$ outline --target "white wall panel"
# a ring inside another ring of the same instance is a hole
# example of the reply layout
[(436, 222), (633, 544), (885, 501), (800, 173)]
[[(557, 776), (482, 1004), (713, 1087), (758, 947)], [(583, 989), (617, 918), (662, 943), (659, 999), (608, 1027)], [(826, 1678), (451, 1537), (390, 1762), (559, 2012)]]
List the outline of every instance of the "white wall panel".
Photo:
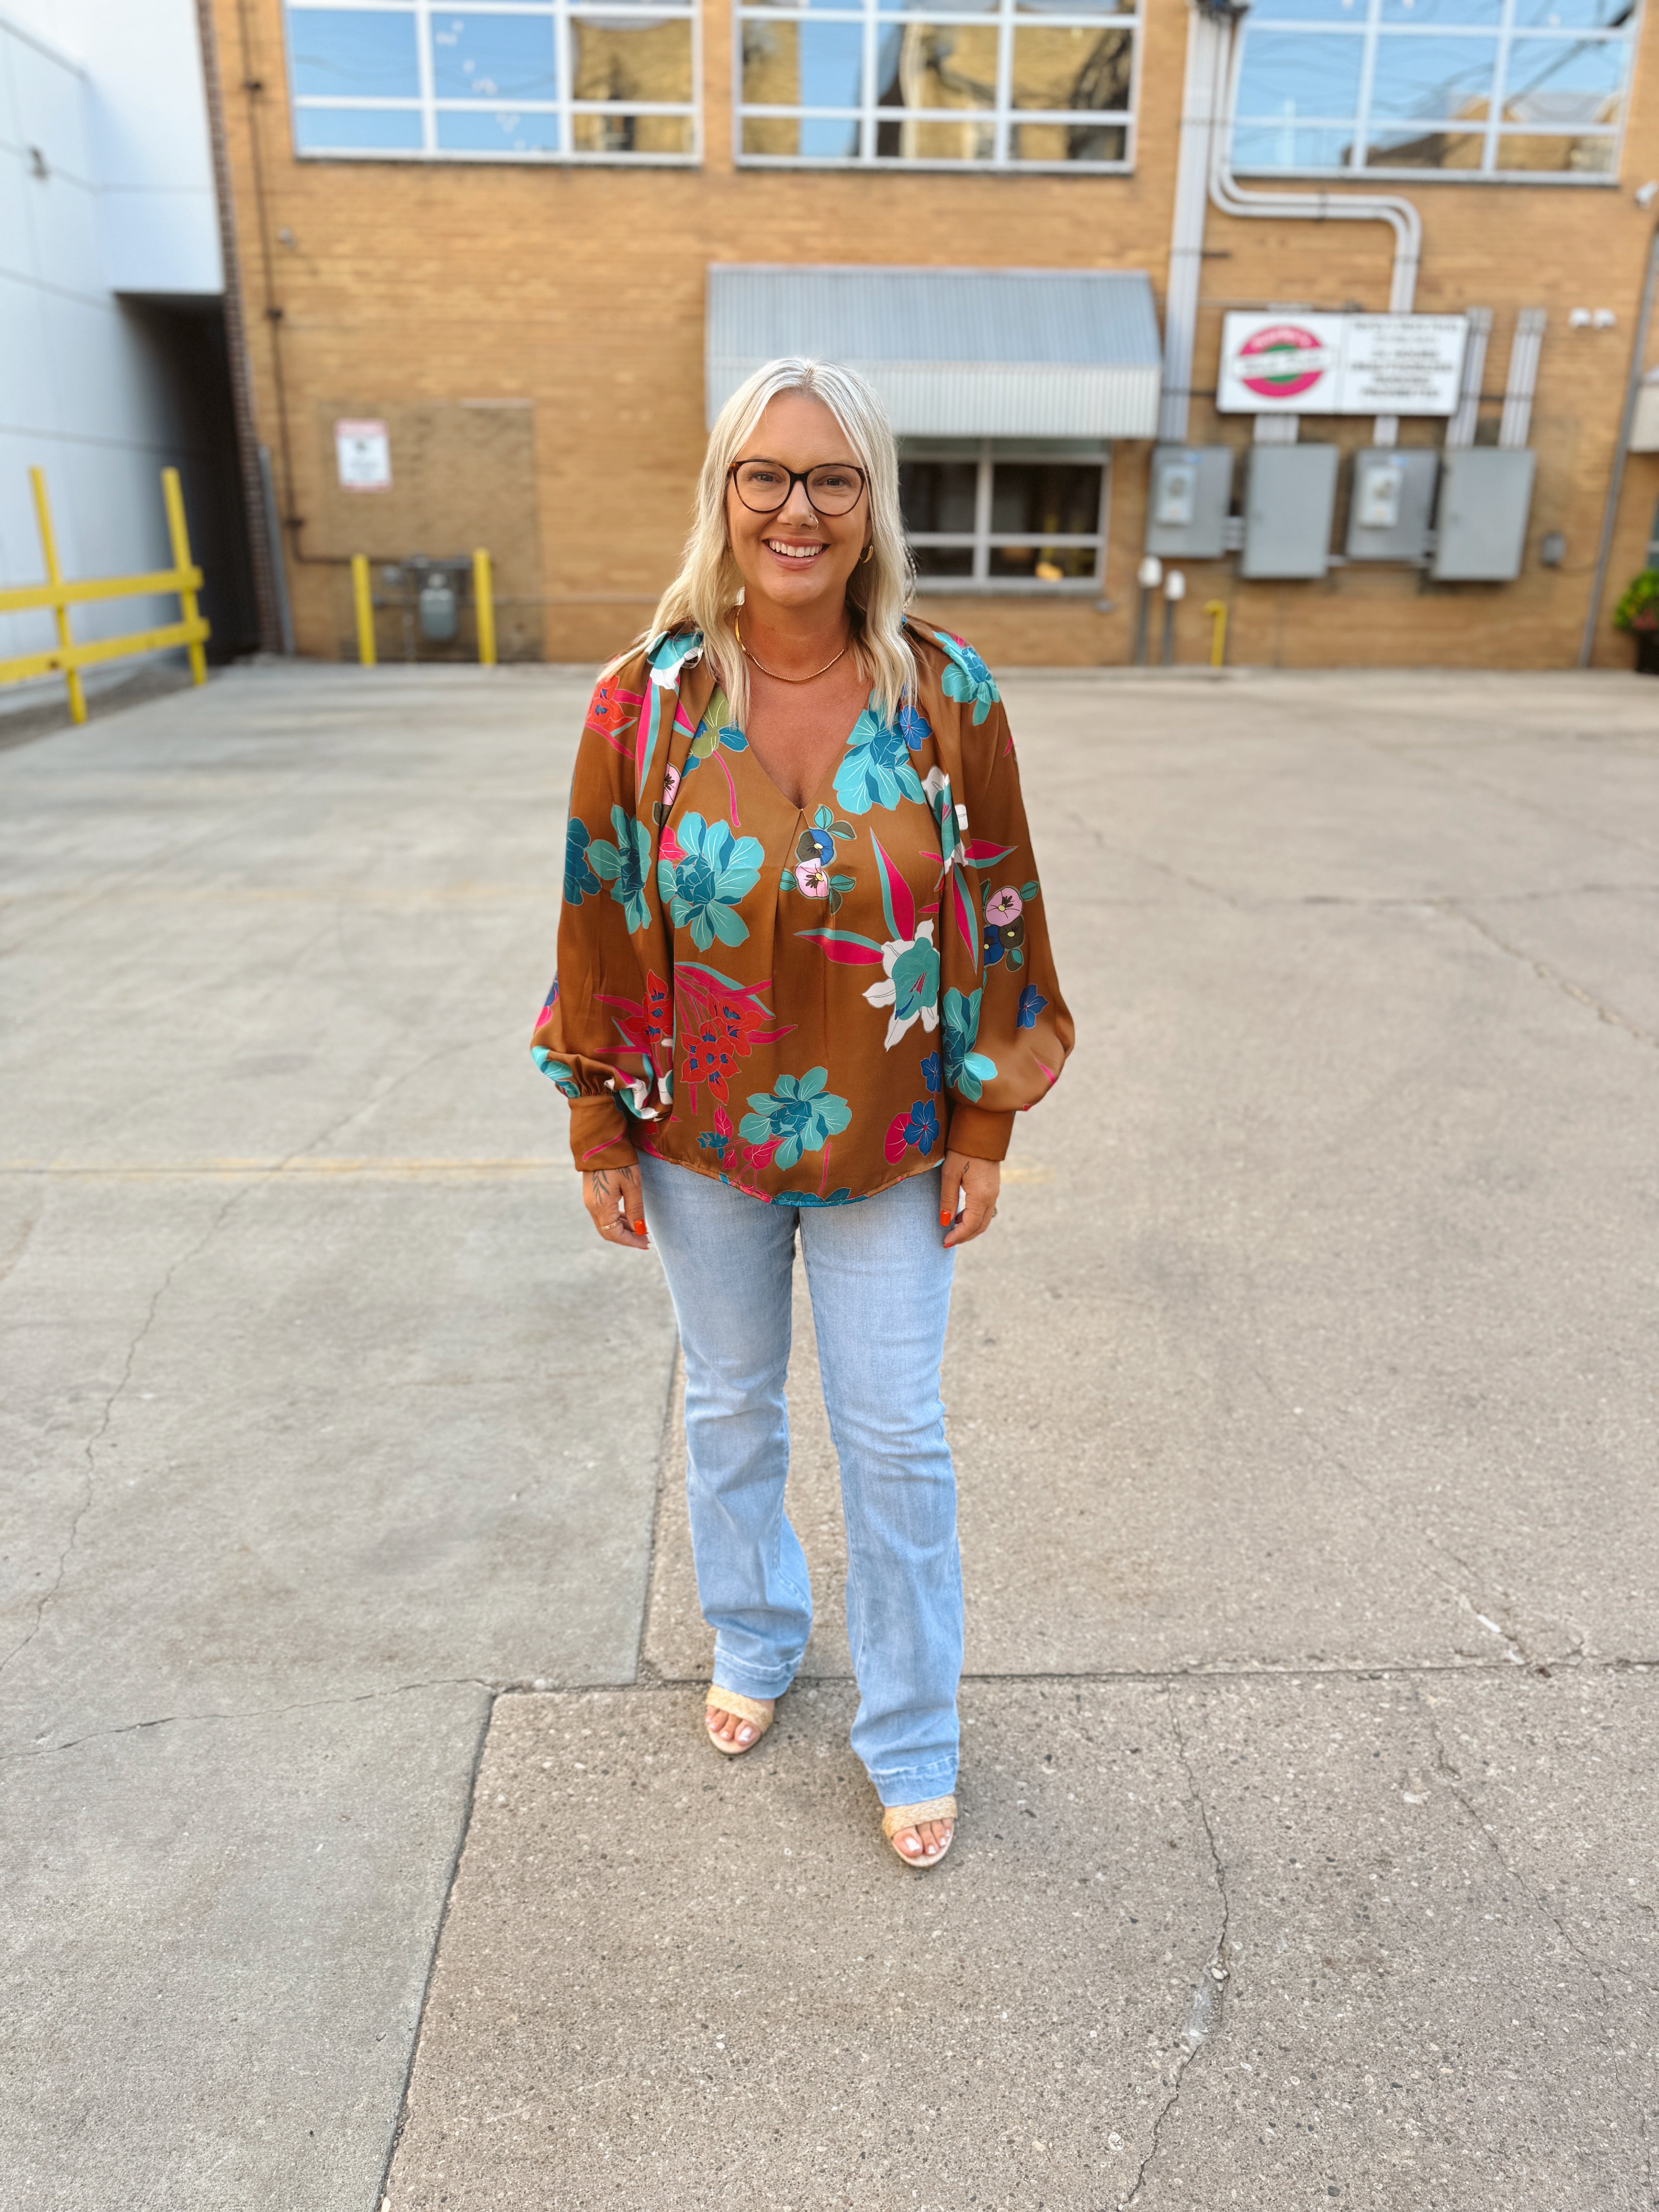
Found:
[[(46, 472), (64, 570), (72, 577), (118, 574), (167, 565), (167, 543), (158, 473), (181, 446), (176, 403), (149, 325), (115, 292), (216, 292), (220, 274), (200, 74), (191, 0), (57, 0), (52, 8), (0, 0), (0, 583), (38, 581), (43, 571), (27, 477), (32, 465)], [(77, 636), (116, 635), (176, 614), (173, 602), (122, 599), (76, 611)], [(40, 649), (52, 640), (49, 616), (0, 617), (0, 657)], [(27, 149), (39, 148), (47, 173), (40, 176)], [(0, 708), (18, 696), (0, 691)]]
[(88, 128), (88, 84), (82, 74), (29, 39), (14, 36), (9, 39), (14, 125), (27, 144), (39, 148), (54, 174), (66, 175), (86, 187), (95, 184)]

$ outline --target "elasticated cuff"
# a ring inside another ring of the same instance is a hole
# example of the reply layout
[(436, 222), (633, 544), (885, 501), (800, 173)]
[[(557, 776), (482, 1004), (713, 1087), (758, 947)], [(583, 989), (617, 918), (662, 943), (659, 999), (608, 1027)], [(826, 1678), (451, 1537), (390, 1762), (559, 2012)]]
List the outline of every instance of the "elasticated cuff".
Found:
[(636, 1164), (637, 1156), (623, 1110), (610, 1097), (585, 1097), (570, 1102), (569, 1134), (574, 1165), (581, 1171), (630, 1168)]
[(952, 1102), (946, 1139), (948, 1149), (988, 1161), (1001, 1162), (1009, 1150), (1015, 1116), (1012, 1111), (993, 1111), (970, 1103)]

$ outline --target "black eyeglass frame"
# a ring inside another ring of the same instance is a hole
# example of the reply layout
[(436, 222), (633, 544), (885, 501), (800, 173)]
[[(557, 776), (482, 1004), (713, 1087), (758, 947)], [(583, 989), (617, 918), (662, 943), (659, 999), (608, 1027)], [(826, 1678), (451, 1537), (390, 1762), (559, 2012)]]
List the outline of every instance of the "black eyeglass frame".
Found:
[[(838, 512), (830, 512), (830, 519), (839, 520), (854, 512), (868, 492), (868, 473), (856, 464), (816, 464), (806, 471), (789, 471), (782, 463), (763, 457), (750, 456), (729, 465), (726, 478), (747, 511), (763, 515), (776, 514), (787, 505), (798, 482), (806, 488), (806, 495), (815, 514), (828, 513), (813, 503), (807, 479), (820, 468), (838, 468), (857, 476), (860, 489), (851, 504)], [(745, 496), (736, 483), (737, 471), (743, 466), (766, 465), (780, 471), (789, 478), (784, 495), (773, 507), (756, 507)]]

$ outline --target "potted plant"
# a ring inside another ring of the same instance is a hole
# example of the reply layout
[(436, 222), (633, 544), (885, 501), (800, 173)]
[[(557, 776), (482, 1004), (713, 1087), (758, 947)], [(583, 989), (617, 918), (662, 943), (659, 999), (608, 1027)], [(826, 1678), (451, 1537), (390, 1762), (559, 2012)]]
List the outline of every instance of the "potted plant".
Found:
[(1659, 569), (1647, 568), (1631, 581), (1617, 605), (1613, 616), (1614, 626), (1632, 634), (1637, 646), (1637, 672), (1659, 676)]

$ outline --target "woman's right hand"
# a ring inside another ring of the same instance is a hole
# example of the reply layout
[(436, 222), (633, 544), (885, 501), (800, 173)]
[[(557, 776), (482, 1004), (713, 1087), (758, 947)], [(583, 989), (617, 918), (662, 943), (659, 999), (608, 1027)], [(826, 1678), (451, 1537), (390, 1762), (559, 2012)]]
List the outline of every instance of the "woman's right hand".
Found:
[(599, 1235), (607, 1243), (643, 1250), (649, 1249), (643, 1210), (641, 1184), (637, 1165), (626, 1168), (585, 1171), (582, 1176), (584, 1202)]

